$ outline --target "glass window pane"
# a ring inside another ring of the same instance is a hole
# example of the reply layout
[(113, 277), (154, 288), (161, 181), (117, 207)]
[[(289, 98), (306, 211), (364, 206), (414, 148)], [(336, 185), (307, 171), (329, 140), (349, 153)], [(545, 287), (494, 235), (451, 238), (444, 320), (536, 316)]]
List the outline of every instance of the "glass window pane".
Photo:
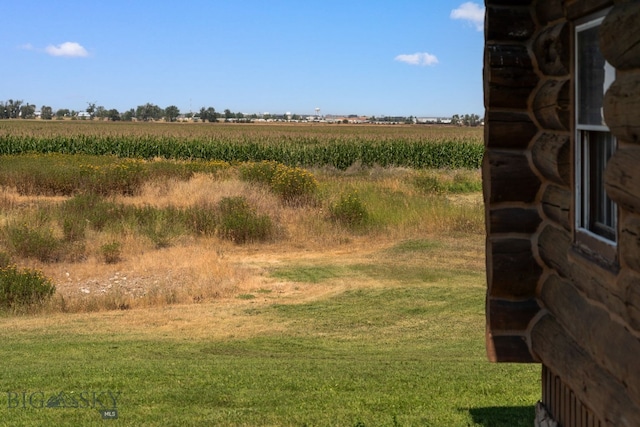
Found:
[(588, 168), (589, 172), (585, 188), (585, 212), (587, 212), (588, 216), (585, 226), (589, 230), (602, 237), (615, 241), (615, 205), (607, 195), (604, 184), (604, 173), (606, 165), (614, 150), (614, 140), (611, 134), (607, 132), (587, 131), (583, 131), (582, 133), (587, 142), (586, 153), (588, 160)]
[(606, 62), (599, 49), (598, 42), (598, 27), (594, 26), (578, 32), (577, 39), (578, 56), (577, 60), (578, 86), (578, 124), (604, 126), (605, 124), (602, 108), (604, 94), (614, 79), (615, 69)]

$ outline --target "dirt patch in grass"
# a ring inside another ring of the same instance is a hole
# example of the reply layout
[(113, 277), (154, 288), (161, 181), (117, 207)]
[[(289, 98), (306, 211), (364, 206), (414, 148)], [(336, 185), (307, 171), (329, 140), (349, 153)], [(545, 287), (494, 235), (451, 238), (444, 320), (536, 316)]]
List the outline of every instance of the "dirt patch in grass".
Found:
[[(130, 295), (129, 307), (89, 313), (44, 313), (40, 315), (2, 320), (8, 330), (33, 330), (62, 331), (70, 327), (89, 335), (99, 328), (101, 332), (123, 333), (144, 338), (148, 334), (184, 339), (210, 339), (243, 338), (286, 331), (287, 322), (274, 322), (267, 316), (257, 316), (275, 305), (303, 304), (325, 299), (360, 289), (379, 289), (405, 286), (380, 272), (382, 263), (396, 263), (400, 267), (435, 271), (442, 269), (444, 260), (452, 260), (446, 267), (478, 273), (475, 277), (461, 275), (452, 281), (442, 277), (431, 284), (428, 279), (417, 283), (421, 286), (430, 286), (444, 281), (451, 286), (482, 286), (482, 239), (447, 240), (426, 252), (418, 246), (416, 250), (393, 251), (398, 242), (361, 239), (323, 251), (301, 250), (280, 244), (249, 247), (228, 246), (223, 248), (210, 246), (169, 248), (112, 266), (98, 263), (69, 266), (50, 266), (47, 272), (56, 279), (58, 298), (63, 297), (80, 308), (94, 299), (107, 296), (117, 288), (122, 294)], [(321, 268), (329, 266), (339, 273), (314, 282), (287, 278), (271, 273), (277, 269), (296, 268)], [(165, 291), (157, 297), (166, 296), (172, 288), (181, 300), (146, 302), (138, 296), (160, 288)], [(191, 295), (200, 291), (203, 298), (195, 301)], [(355, 274), (356, 265), (360, 274)]]
[[(118, 264), (107, 264), (94, 259), (72, 264), (42, 264), (37, 266), (53, 279), (57, 289), (52, 308), (39, 315), (2, 320), (6, 327), (24, 330), (56, 327), (62, 330), (71, 326), (88, 334), (99, 324), (101, 329), (143, 336), (152, 331), (174, 337), (205, 339), (252, 336), (286, 329), (287, 325), (269, 321), (267, 317), (256, 315), (276, 304), (302, 304), (328, 298), (359, 289), (380, 289), (407, 285), (406, 278), (396, 276), (410, 273), (410, 279), (422, 287), (445, 281), (453, 286), (482, 286), (483, 259), (481, 238), (458, 238), (443, 236), (429, 236), (427, 240), (438, 244), (425, 244), (411, 239), (401, 240), (362, 236), (350, 238), (349, 243), (320, 248), (279, 243), (241, 246), (209, 239), (131, 255)], [(461, 274), (451, 282), (447, 274), (457, 275), (456, 271), (477, 273), (475, 279)], [(68, 313), (60, 313), (61, 300), (65, 301)], [(313, 274), (318, 271), (332, 274), (320, 274), (315, 281)], [(440, 273), (446, 265), (447, 272), (444, 276)]]

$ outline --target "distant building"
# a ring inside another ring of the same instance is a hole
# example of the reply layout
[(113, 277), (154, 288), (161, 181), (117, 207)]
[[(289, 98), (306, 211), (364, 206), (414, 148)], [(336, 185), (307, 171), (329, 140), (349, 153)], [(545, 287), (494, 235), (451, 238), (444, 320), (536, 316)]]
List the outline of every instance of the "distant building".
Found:
[(416, 118), (416, 123), (421, 124), (451, 124), (452, 122), (451, 118), (435, 117), (420, 117)]

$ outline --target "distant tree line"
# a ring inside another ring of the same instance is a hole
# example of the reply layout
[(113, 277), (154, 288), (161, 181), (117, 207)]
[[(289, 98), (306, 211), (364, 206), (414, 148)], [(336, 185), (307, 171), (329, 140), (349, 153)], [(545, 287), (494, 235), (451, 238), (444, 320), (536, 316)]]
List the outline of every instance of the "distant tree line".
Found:
[(24, 118), (26, 119), (35, 117), (35, 113), (36, 109), (34, 105), (28, 104), (23, 104), (23, 100), (14, 100), (10, 99), (5, 102), (0, 102), (0, 118), (5, 119)]
[[(121, 112), (116, 109), (108, 109), (90, 102), (84, 111), (70, 110), (66, 108), (59, 109), (54, 112), (51, 106), (42, 105), (39, 111), (39, 117), (44, 120), (62, 119), (83, 120), (95, 120), (93, 119), (116, 121), (161, 121), (173, 122), (181, 119), (206, 122), (230, 121), (237, 122), (249, 122), (257, 120), (291, 120), (298, 121), (306, 118), (297, 114), (253, 114), (249, 115), (225, 109), (221, 114), (212, 107), (202, 107), (198, 112), (181, 113), (177, 106), (173, 105), (162, 108), (157, 105), (149, 103)], [(38, 112), (35, 105), (18, 100), (10, 99), (6, 101), (0, 101), (0, 119), (35, 119)], [(454, 114), (451, 119), (451, 124), (462, 126), (476, 126), (481, 123), (480, 118), (477, 114), (468, 114), (462, 115)], [(369, 122), (396, 123), (416, 123), (416, 119), (412, 116), (386, 116), (381, 118), (370, 117)], [(358, 115), (349, 115), (350, 119)]]
[(451, 124), (463, 126), (478, 126), (481, 122), (480, 116), (476, 114), (468, 114), (462, 115), (454, 114), (451, 119), (452, 120)]
[[(44, 120), (59, 119), (93, 120), (130, 121), (134, 120), (145, 121), (156, 121), (163, 120), (171, 122), (176, 121), (180, 118), (210, 122), (237, 120), (246, 120), (269, 117), (272, 115), (245, 115), (241, 113), (234, 113), (227, 109), (222, 113), (217, 112), (214, 107), (202, 107), (199, 112), (182, 114), (177, 106), (173, 105), (163, 108), (151, 103), (147, 103), (120, 113), (117, 109), (107, 109), (103, 106), (98, 106), (94, 103), (89, 103), (84, 111), (79, 111), (62, 108), (54, 112), (51, 106), (43, 105), (39, 111), (39, 117)], [(6, 101), (0, 101), (0, 119), (31, 119), (36, 118), (36, 106), (19, 100), (10, 99)]]

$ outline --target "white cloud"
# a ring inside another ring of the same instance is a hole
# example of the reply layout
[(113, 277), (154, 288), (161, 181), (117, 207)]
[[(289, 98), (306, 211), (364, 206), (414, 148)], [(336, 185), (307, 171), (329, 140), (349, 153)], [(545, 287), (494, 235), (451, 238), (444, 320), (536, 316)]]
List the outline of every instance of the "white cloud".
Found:
[(19, 48), (17, 49), (26, 50), (34, 50), (34, 47), (30, 44), (32, 43), (26, 43), (17, 47)]
[(484, 27), (485, 9), (484, 7), (476, 3), (472, 2), (466, 2), (461, 5), (456, 9), (452, 10), (450, 17), (452, 19), (456, 19), (468, 21), (475, 26), (478, 31), (482, 31)]
[(53, 56), (72, 57), (84, 57), (88, 56), (88, 52), (84, 47), (79, 44), (75, 42), (66, 42), (56, 46), (50, 45), (45, 48), (46, 53)]
[(406, 54), (401, 54), (393, 58), (397, 61), (406, 63), (411, 65), (430, 66), (437, 64), (439, 62), (436, 56), (423, 51), (422, 53)]

